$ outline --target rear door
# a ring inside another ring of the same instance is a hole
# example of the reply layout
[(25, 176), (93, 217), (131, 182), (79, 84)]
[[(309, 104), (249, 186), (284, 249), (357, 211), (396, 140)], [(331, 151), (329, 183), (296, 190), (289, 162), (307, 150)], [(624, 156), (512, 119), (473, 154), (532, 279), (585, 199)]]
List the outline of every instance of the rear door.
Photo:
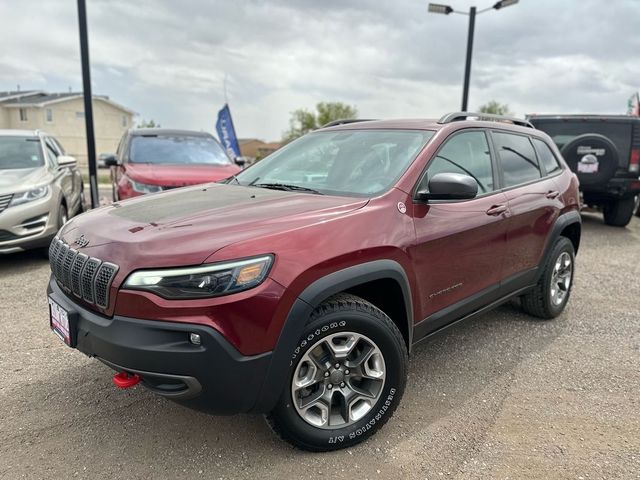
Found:
[(427, 189), (429, 179), (438, 173), (448, 172), (465, 174), (474, 177), (479, 184), (478, 197), (462, 201), (433, 201), (415, 204), (413, 210), (416, 235), (416, 244), (410, 253), (414, 262), (419, 294), (417, 304), (423, 319), (430, 319), (422, 325), (419, 336), (438, 328), (466, 311), (474, 310), (481, 303), (488, 303), (487, 299), (497, 294), (502, 272), (505, 248), (508, 212), (506, 196), (497, 190), (497, 178), (487, 135), (483, 129), (465, 129), (448, 137), (430, 162), (417, 188)]
[(507, 200), (510, 214), (507, 233), (507, 243), (503, 276), (503, 284), (508, 290), (526, 286), (535, 276), (535, 269), (540, 262), (548, 237), (562, 206), (558, 186), (553, 178), (562, 171), (560, 168), (548, 174), (539, 160), (531, 138), (526, 135), (505, 131), (493, 130), (491, 134), (498, 161), (502, 187)]

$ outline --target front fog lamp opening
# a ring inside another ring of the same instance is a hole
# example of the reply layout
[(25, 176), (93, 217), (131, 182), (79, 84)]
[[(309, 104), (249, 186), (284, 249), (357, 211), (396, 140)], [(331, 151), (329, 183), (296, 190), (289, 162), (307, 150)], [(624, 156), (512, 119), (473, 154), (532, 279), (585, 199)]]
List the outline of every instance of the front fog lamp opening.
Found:
[(189, 335), (189, 340), (191, 344), (199, 346), (203, 342), (201, 341), (201, 337), (199, 334), (191, 332)]
[(149, 291), (167, 299), (192, 299), (214, 297), (234, 293), (252, 288), (258, 285), (265, 279), (273, 260), (270, 254), (265, 256), (229, 262), (191, 267), (160, 270), (145, 270), (132, 273), (124, 284), (124, 288)]

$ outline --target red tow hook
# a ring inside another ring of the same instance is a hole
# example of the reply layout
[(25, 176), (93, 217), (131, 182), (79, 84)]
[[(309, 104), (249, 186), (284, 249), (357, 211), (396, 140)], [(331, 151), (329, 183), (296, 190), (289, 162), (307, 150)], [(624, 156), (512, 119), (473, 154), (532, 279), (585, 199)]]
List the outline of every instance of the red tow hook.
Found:
[(141, 379), (138, 374), (130, 374), (126, 372), (119, 372), (113, 376), (112, 380), (115, 386), (119, 388), (124, 389), (132, 387), (139, 383)]

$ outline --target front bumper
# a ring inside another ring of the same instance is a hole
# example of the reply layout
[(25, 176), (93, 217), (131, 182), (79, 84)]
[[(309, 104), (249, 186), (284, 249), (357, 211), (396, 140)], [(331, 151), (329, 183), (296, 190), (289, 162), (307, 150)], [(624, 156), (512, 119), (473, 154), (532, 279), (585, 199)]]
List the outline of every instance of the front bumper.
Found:
[(19, 252), (29, 249), (48, 246), (57, 231), (57, 216), (51, 194), (43, 199), (12, 207), (8, 207), (0, 213), (0, 254)]
[[(208, 326), (172, 322), (145, 320), (116, 316), (110, 318), (97, 314), (78, 305), (65, 295), (55, 281), (51, 278), (47, 292), (51, 298), (69, 312), (72, 326), (72, 337), (76, 348), (90, 357), (95, 357), (115, 370), (139, 374), (143, 385), (158, 394), (193, 408), (219, 414), (232, 414), (252, 411), (257, 404), (271, 361), (272, 352), (251, 356), (243, 356), (216, 330)], [(200, 334), (201, 344), (196, 346), (189, 341), (190, 332)]]

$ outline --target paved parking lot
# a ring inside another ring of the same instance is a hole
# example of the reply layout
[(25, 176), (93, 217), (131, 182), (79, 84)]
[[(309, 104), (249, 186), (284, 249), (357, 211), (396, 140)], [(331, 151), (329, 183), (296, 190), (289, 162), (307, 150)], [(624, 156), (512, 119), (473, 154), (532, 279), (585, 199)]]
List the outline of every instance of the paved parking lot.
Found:
[(0, 478), (226, 478), (363, 478), (569, 479), (640, 478), (640, 219), (634, 218), (628, 229), (604, 227), (599, 216), (586, 213), (575, 287), (566, 312), (554, 322), (540, 322), (527, 317), (509, 304), (418, 345), (412, 358), (407, 392), (394, 417), (381, 432), (360, 447), (328, 454), (311, 454), (295, 450), (275, 438), (260, 416), (213, 417), (185, 409), (151, 394), (140, 387), (122, 392), (113, 388), (110, 369), (64, 346), (48, 329), (46, 289), (48, 262), (33, 253), (0, 258), (0, 320), (5, 340), (0, 343)]

